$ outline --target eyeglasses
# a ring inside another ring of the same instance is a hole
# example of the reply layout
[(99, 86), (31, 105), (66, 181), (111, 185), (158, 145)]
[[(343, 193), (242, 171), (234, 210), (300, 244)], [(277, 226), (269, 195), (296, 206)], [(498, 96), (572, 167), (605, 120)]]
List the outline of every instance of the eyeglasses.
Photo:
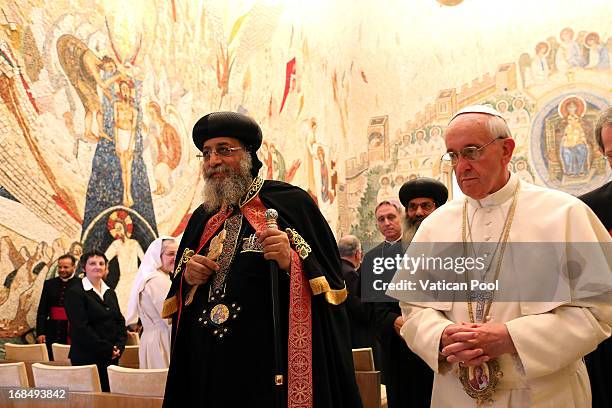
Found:
[(494, 142), (498, 140), (506, 139), (504, 136), (500, 136), (480, 147), (472, 146), (466, 147), (459, 152), (448, 152), (443, 155), (441, 159), (443, 161), (451, 164), (453, 167), (457, 165), (460, 156), (469, 161), (473, 161), (477, 160), (481, 157), (483, 149)]
[(411, 211), (417, 211), (419, 207), (423, 210), (426, 211), (430, 211), (434, 209), (435, 205), (435, 203), (431, 202), (427, 201), (429, 202), (413, 203), (409, 203), (408, 208)]
[(244, 147), (232, 147), (223, 146), (212, 149), (203, 149), (201, 154), (198, 154), (196, 157), (205, 161), (209, 161), (213, 153), (214, 154), (223, 157), (228, 157), (232, 156), (234, 151), (242, 150)]

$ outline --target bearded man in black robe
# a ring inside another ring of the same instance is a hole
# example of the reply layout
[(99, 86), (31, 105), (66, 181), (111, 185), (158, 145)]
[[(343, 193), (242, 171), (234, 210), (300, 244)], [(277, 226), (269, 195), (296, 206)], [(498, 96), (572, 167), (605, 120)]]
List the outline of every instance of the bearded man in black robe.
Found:
[[(205, 184), (202, 204), (197, 208), (189, 221), (180, 244), (171, 288), (163, 310), (164, 317), (172, 317), (173, 326), (171, 358), (164, 402), (164, 407), (176, 407), (186, 397), (192, 406), (221, 407), (361, 407), (352, 361), (347, 315), (343, 304), (347, 294), (341, 275), (341, 262), (332, 232), (316, 205), (304, 190), (285, 183), (262, 179), (257, 176), (261, 163), (255, 154), (262, 142), (261, 128), (249, 117), (234, 112), (215, 112), (202, 117), (193, 128), (193, 142), (202, 153)], [(272, 260), (278, 265), (278, 296), (273, 298), (270, 266)], [(268, 208), (278, 211), (278, 229), (267, 228), (265, 213)], [(273, 320), (273, 303), (278, 304), (278, 313)]]

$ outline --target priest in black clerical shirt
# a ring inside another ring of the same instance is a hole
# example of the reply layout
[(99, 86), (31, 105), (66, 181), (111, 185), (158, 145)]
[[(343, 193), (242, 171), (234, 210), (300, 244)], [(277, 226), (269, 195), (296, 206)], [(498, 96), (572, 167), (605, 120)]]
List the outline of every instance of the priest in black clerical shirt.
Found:
[(52, 347), (52, 343), (69, 344), (68, 320), (64, 306), (64, 302), (66, 290), (79, 280), (75, 278), (76, 259), (71, 254), (65, 254), (58, 258), (57, 277), (45, 280), (37, 312), (37, 343), (46, 343), (50, 360), (53, 360)]

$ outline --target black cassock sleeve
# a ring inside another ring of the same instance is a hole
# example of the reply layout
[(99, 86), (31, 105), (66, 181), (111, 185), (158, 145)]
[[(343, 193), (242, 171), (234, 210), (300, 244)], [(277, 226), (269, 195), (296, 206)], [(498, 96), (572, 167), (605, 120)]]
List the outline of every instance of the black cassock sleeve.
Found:
[(36, 335), (38, 336), (42, 335), (46, 335), (46, 324), (49, 313), (50, 308), (48, 296), (48, 293), (50, 289), (50, 280), (45, 280), (37, 312)]

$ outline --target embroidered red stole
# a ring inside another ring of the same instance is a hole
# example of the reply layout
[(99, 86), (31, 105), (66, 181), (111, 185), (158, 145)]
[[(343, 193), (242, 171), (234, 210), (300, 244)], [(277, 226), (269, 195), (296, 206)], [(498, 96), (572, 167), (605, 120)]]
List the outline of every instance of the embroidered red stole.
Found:
[[(291, 260), (289, 306), (288, 349), (288, 382), (287, 386), (288, 408), (311, 408), (313, 404), (312, 353), (312, 315), (311, 292), (310, 287), (306, 279), (301, 260), (296, 251), (291, 250)], [(257, 195), (240, 209), (248, 221), (258, 232), (267, 228), (265, 217), (266, 208)]]

